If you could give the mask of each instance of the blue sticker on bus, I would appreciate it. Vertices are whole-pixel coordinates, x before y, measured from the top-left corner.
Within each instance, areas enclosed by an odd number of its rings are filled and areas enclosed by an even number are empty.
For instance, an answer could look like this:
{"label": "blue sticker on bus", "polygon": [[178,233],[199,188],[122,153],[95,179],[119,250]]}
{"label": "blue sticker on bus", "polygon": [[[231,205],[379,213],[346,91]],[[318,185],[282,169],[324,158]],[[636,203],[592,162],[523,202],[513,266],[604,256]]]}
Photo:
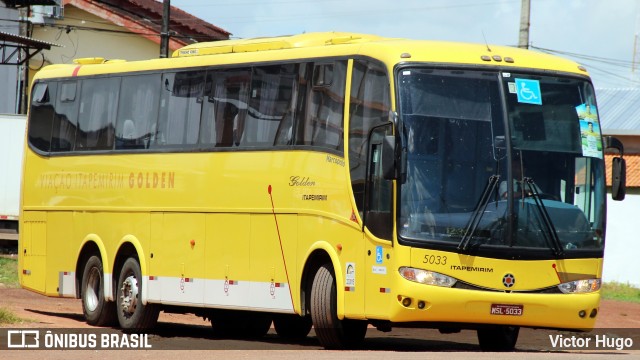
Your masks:
{"label": "blue sticker on bus", "polygon": [[382,264],[383,262],[383,250],[382,246],[376,246],[376,263],[378,264]]}
{"label": "blue sticker on bus", "polygon": [[520,79],[515,79],[516,90],[518,102],[531,104],[542,105],[541,92],[540,87],[540,83],[538,80]]}

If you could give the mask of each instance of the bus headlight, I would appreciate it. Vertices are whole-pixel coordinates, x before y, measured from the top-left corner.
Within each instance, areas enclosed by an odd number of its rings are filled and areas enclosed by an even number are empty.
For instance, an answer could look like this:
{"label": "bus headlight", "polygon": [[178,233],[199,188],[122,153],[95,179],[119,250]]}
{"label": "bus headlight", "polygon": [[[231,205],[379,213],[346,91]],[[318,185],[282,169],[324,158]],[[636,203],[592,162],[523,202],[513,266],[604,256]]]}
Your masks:
{"label": "bus headlight", "polygon": [[420,269],[408,267],[400,267],[399,270],[400,275],[404,278],[411,281],[420,283],[422,284],[439,286],[446,287],[451,287],[456,283],[456,279],[436,272]]}
{"label": "bus headlight", "polygon": [[580,280],[563,283],[558,285],[558,287],[562,292],[566,294],[583,293],[587,293],[594,292],[599,290],[601,286],[601,279],[587,279],[585,280]]}

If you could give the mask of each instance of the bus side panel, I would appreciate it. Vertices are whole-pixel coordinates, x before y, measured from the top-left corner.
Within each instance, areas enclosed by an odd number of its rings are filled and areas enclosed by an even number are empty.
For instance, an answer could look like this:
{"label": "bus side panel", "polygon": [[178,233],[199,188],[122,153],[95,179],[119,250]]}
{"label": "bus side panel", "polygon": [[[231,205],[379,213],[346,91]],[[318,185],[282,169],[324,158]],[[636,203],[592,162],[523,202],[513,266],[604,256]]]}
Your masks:
{"label": "bus side panel", "polygon": [[45,293],[50,296],[59,296],[63,295],[71,297],[75,296],[75,276],[76,263],[78,251],[77,246],[84,236],[78,237],[74,237],[74,229],[77,222],[73,212],[67,211],[52,211],[47,214],[47,227],[46,240],[49,245],[46,249],[46,280]]}
{"label": "bus side panel", "polygon": [[[283,255],[283,251],[286,259],[295,259],[297,230],[297,215],[280,214],[275,217],[271,214],[251,214],[251,241],[250,272],[253,274],[250,293],[251,306],[260,309],[266,309],[278,312],[293,312],[293,304],[289,289],[291,285],[287,277]],[[290,279],[295,279],[296,273],[292,265],[288,270]],[[280,237],[283,246],[281,251]]]}
{"label": "bus side panel", "polygon": [[153,300],[159,300],[163,303],[188,305],[202,307],[204,300],[204,293],[205,283],[204,279],[205,261],[205,214],[183,213],[164,213],[160,235],[154,230],[154,236],[151,240],[151,251],[153,257],[150,261],[148,278],[150,287],[149,293],[158,294],[157,289],[160,288],[160,299],[149,299]]}
{"label": "bus side panel", "polygon": [[366,296],[365,308],[367,319],[388,319],[389,310],[393,303],[398,301],[396,295],[406,295],[397,293],[393,285],[393,275],[397,272],[398,266],[398,260],[402,259],[403,251],[403,247],[399,246],[392,247],[392,242],[373,240],[373,236],[368,233],[365,237],[367,238],[366,245],[367,251],[366,266],[367,270],[366,277]]}
{"label": "bus side panel", "polygon": [[45,293],[46,269],[47,219],[47,212],[25,211],[22,218],[19,252],[20,252],[22,261],[19,271],[20,282],[22,287],[41,293]]}
{"label": "bus side panel", "polygon": [[226,307],[245,308],[249,305],[250,298],[248,285],[251,275],[249,266],[250,246],[250,214],[234,214],[223,213],[219,214],[207,214],[206,219],[207,246],[205,250],[205,273],[207,277],[204,294],[204,300],[205,306],[213,307],[218,306]]}

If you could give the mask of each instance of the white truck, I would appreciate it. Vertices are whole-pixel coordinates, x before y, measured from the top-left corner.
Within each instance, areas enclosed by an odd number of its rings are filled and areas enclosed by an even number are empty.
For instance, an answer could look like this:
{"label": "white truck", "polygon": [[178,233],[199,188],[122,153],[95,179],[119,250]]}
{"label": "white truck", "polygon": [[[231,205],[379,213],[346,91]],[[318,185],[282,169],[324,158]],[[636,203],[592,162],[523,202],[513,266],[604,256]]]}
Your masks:
{"label": "white truck", "polygon": [[22,168],[24,148],[26,123],[26,115],[4,114],[0,114],[0,242],[14,241],[18,241],[18,223],[20,208],[20,199]]}

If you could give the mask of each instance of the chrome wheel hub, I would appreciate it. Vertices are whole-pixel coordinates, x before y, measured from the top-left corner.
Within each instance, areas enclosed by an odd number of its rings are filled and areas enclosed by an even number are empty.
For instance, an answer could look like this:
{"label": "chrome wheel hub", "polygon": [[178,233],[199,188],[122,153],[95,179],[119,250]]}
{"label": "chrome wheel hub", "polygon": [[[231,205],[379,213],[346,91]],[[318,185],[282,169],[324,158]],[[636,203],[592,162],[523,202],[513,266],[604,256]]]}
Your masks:
{"label": "chrome wheel hub", "polygon": [[121,297],[120,295],[121,308],[124,314],[131,315],[134,313],[137,305],[138,297],[138,283],[136,278],[133,275],[126,278],[123,283],[121,289]]}

